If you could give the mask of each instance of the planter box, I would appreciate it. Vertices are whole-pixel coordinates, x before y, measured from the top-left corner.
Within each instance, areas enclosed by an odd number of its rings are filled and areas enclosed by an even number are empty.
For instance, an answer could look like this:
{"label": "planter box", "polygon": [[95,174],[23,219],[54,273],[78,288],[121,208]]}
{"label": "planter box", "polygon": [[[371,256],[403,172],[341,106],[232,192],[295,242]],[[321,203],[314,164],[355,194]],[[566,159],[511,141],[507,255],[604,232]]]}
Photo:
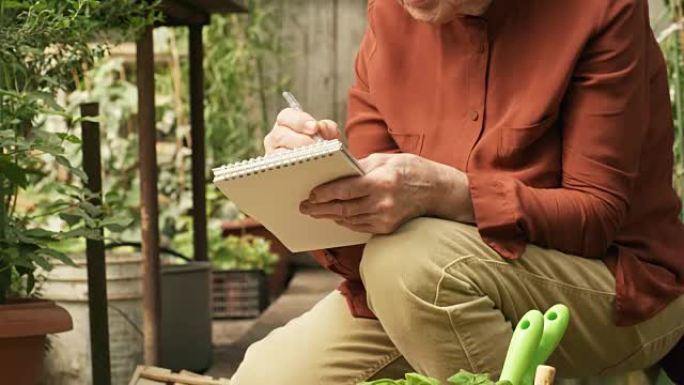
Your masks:
{"label": "planter box", "polygon": [[239,221],[226,222],[222,227],[224,237],[233,236],[251,235],[261,237],[267,239],[271,244],[270,250],[280,257],[272,273],[267,276],[267,282],[268,292],[271,300],[277,298],[285,289],[292,276],[290,269],[291,256],[293,255],[274,235],[258,222],[252,218],[249,218]]}
{"label": "planter box", "polygon": [[213,318],[218,319],[235,319],[256,318],[265,310],[269,303],[269,299],[266,276],[262,270],[214,270],[212,273],[212,307]]}

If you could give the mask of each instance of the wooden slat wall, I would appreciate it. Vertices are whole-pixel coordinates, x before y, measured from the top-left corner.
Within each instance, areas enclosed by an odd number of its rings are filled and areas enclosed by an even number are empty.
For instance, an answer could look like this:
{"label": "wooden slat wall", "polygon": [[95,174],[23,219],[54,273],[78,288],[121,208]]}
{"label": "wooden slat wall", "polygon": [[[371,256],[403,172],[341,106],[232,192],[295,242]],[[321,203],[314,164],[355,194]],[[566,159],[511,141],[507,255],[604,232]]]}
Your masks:
{"label": "wooden slat wall", "polygon": [[[347,92],[353,81],[355,56],[366,26],[366,18],[367,0],[269,0],[278,8],[277,14],[281,15],[282,37],[291,51],[282,69],[291,77],[293,91],[305,109],[316,117],[333,119],[343,124],[345,119]],[[283,107],[283,102],[278,102],[276,106]]]}

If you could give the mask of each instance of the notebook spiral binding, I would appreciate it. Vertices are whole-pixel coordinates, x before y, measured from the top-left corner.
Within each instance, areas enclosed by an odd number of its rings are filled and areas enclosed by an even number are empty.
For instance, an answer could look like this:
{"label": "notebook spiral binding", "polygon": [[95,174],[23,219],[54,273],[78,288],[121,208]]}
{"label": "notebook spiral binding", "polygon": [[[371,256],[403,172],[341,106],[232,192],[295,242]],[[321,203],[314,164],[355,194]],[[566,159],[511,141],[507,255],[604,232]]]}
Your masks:
{"label": "notebook spiral binding", "polygon": [[214,178],[214,182],[233,180],[259,174],[269,171],[293,166],[321,158],[327,156],[332,156],[334,152],[343,148],[342,142],[338,140],[319,141],[310,145],[308,145],[279,153],[262,156],[229,164],[213,169]]}

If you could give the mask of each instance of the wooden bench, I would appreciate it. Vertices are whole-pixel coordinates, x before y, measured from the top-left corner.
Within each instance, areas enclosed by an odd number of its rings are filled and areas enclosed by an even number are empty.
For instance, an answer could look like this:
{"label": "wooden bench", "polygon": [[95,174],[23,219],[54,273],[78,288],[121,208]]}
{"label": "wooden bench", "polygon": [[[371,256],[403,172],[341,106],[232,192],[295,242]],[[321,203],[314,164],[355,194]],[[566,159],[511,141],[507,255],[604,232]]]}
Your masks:
{"label": "wooden bench", "polygon": [[229,380],[224,378],[217,379],[207,376],[200,375],[187,371],[182,371],[178,373],[174,373],[167,369],[149,366],[138,366],[135,371],[129,385],[230,385]]}

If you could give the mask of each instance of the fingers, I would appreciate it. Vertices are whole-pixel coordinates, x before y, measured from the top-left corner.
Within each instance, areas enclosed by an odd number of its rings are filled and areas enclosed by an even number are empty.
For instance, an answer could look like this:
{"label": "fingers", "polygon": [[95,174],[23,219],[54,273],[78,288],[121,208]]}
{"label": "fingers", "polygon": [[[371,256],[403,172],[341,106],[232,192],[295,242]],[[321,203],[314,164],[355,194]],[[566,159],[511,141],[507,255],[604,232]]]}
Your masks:
{"label": "fingers", "polygon": [[312,190],[308,199],[311,203],[318,204],[339,200],[346,201],[367,196],[369,193],[369,181],[362,177],[349,177],[330,182],[317,187]]}
{"label": "fingers", "polygon": [[338,225],[346,227],[350,230],[355,231],[360,233],[373,234],[389,234],[382,231],[377,228],[373,225],[364,223],[365,224],[352,225],[345,222],[341,222],[335,221]]}
{"label": "fingers", "polygon": [[291,108],[286,108],[279,113],[276,122],[276,126],[284,126],[294,131],[305,135],[312,136],[316,134],[318,130],[316,121],[312,116],[305,112],[296,110]]}
{"label": "fingers", "polygon": [[320,135],[323,139],[330,140],[339,138],[338,127],[336,123],[330,120],[325,120],[317,121],[308,113],[290,108],[286,108],[279,113],[274,126],[270,133],[264,138],[264,146],[268,155],[280,148],[290,149],[313,143],[315,135]]}
{"label": "fingers", "polygon": [[358,232],[376,234],[391,234],[396,228],[396,226],[389,224],[388,221],[383,219],[383,215],[375,213],[376,214],[367,214],[346,218],[332,218],[337,224]]}
{"label": "fingers", "polygon": [[264,145],[267,155],[281,149],[290,149],[307,145],[314,143],[315,141],[312,137],[292,130],[283,126],[277,126],[264,138]]}
{"label": "fingers", "polygon": [[374,207],[373,202],[367,197],[356,199],[349,201],[337,201],[319,204],[315,204],[308,201],[305,201],[300,204],[300,211],[315,218],[329,218],[333,219],[342,218],[349,218],[361,216],[372,212]]}

